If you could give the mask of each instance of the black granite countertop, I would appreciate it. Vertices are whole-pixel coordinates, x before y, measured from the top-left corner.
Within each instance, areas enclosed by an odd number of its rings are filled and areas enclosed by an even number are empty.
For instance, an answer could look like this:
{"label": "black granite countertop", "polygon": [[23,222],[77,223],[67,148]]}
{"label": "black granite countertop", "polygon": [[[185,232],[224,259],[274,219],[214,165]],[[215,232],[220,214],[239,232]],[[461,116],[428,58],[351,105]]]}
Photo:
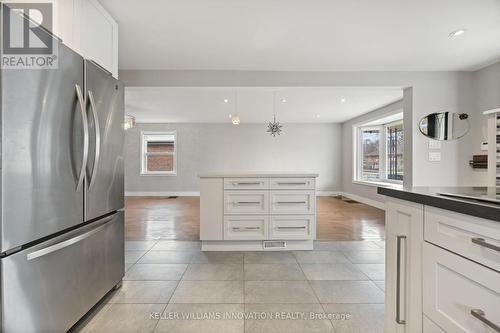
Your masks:
{"label": "black granite countertop", "polygon": [[[500,189],[492,187],[420,187],[404,188],[378,187],[379,194],[403,200],[414,202],[447,210],[500,222],[500,193]],[[473,198],[468,199],[439,195],[439,193],[455,195],[465,195]],[[499,200],[497,204],[493,200]]]}

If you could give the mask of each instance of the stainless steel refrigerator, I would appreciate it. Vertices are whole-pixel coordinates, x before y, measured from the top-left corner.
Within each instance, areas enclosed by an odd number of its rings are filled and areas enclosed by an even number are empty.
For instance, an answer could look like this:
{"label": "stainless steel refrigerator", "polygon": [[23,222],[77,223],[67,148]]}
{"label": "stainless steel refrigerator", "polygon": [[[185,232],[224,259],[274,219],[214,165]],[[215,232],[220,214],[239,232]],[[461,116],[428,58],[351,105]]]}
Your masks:
{"label": "stainless steel refrigerator", "polygon": [[1,107],[1,221],[0,225],[1,317],[2,332],[63,332],[69,329],[109,291],[120,283],[124,273],[124,185],[123,181],[124,101],[122,84],[93,62],[86,60],[53,37],[58,46],[58,68],[33,70],[19,69],[2,69],[0,73]]}

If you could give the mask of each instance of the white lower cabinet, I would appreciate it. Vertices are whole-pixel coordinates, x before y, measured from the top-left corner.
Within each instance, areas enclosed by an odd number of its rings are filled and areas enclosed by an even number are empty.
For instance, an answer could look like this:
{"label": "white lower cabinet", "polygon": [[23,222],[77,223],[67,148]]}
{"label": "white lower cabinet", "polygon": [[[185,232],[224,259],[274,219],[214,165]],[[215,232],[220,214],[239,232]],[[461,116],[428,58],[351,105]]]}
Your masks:
{"label": "white lower cabinet", "polygon": [[311,215],[293,215],[289,216],[272,216],[270,220],[269,235],[269,239],[275,240],[284,239],[297,239],[301,240],[308,239],[314,239],[315,233],[315,217]]}
{"label": "white lower cabinet", "polygon": [[423,251],[424,259],[423,270],[423,313],[446,332],[468,332],[481,333],[500,332],[500,273],[492,269],[488,268],[431,244],[425,243]]}
{"label": "white lower cabinet", "polygon": [[406,332],[410,333],[422,331],[422,306],[421,302],[422,288],[421,280],[422,269],[421,265],[422,259],[423,229],[423,205],[395,199],[389,199],[386,206],[386,289],[385,312],[385,333],[400,332]]}
{"label": "white lower cabinet", "polygon": [[[313,250],[313,241],[316,237],[316,215],[315,174],[291,175],[258,175],[254,176],[233,174],[229,177],[211,176],[201,177],[200,188],[200,238],[202,242],[202,249],[218,251],[259,250]],[[282,246],[271,246],[266,241],[272,241],[282,241]]]}
{"label": "white lower cabinet", "polygon": [[266,216],[226,216],[224,219],[224,240],[263,240],[267,239],[269,218]]}

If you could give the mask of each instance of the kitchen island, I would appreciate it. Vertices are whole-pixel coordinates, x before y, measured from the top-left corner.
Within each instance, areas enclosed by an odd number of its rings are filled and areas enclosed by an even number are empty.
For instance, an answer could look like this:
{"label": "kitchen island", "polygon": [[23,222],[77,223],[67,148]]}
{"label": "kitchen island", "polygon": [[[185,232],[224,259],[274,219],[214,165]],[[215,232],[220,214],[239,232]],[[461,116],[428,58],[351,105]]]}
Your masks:
{"label": "kitchen island", "polygon": [[316,237],[316,196],[315,185],[318,174],[312,173],[210,173],[200,174],[200,236],[203,251],[252,251],[285,250],[313,250],[313,241]]}
{"label": "kitchen island", "polygon": [[426,333],[459,332],[500,332],[500,201],[495,204],[498,199],[497,188],[463,187],[430,188],[426,187],[414,187],[409,189],[379,188],[378,193],[386,196],[386,273],[385,332],[422,332]]}

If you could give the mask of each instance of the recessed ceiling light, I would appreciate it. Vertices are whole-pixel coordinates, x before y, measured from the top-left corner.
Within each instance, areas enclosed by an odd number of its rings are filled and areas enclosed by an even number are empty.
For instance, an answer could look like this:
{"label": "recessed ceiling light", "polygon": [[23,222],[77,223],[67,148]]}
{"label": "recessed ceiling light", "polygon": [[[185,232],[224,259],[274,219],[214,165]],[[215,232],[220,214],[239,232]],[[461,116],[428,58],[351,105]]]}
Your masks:
{"label": "recessed ceiling light", "polygon": [[449,37],[456,37],[464,34],[467,31],[464,29],[459,29],[454,31],[449,34]]}
{"label": "recessed ceiling light", "polygon": [[341,98],[340,102],[341,100],[341,103],[345,103],[346,101],[346,99],[345,98]]}
{"label": "recessed ceiling light", "polygon": [[288,101],[285,99],[281,99],[282,104],[283,103],[286,103]]}
{"label": "recessed ceiling light", "polygon": [[223,101],[224,103],[228,103],[230,101],[228,99],[224,99]]}

